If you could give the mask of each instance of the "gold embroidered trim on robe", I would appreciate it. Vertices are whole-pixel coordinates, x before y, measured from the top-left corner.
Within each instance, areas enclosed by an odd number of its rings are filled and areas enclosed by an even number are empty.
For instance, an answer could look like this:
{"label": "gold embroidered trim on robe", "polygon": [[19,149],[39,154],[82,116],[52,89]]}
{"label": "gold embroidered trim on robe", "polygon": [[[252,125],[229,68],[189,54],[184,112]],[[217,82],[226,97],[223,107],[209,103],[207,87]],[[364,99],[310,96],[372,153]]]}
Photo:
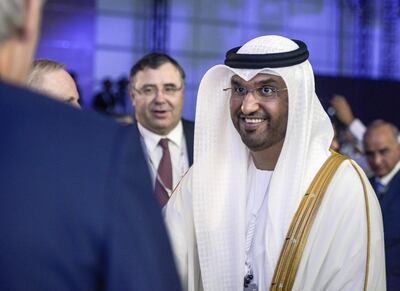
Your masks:
{"label": "gold embroidered trim on robe", "polygon": [[[275,270],[270,289],[271,291],[278,290],[282,291],[284,290],[288,291],[292,289],[300,261],[309,233],[325,192],[333,176],[340,165],[347,157],[332,151],[332,155],[327,159],[314,178],[302,200],[291,222],[279,260]],[[367,251],[366,270],[364,284],[364,290],[366,290],[368,279],[370,248],[370,220],[368,199],[365,184],[357,167],[351,162],[361,180],[364,192],[367,215],[367,228],[368,232]]]}

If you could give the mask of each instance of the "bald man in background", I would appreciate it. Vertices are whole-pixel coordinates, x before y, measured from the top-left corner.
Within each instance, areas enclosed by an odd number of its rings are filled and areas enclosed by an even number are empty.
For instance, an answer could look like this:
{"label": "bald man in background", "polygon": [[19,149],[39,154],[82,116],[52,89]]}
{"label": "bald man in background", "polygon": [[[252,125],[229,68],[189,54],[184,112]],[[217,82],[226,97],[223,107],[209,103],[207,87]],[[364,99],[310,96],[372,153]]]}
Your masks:
{"label": "bald man in background", "polygon": [[65,69],[64,65],[54,61],[45,59],[39,59],[34,61],[29,73],[27,85],[32,89],[38,92],[60,101],[67,103],[80,109],[79,100],[79,95],[75,81],[69,73]]}
{"label": "bald man in background", "polygon": [[399,290],[400,282],[400,186],[400,154],[399,131],[395,125],[389,122],[382,120],[375,120],[368,126],[363,139],[365,154],[370,167],[373,172],[373,176],[370,179],[379,200],[381,206],[383,218],[385,246],[387,282],[387,290],[392,291]]}

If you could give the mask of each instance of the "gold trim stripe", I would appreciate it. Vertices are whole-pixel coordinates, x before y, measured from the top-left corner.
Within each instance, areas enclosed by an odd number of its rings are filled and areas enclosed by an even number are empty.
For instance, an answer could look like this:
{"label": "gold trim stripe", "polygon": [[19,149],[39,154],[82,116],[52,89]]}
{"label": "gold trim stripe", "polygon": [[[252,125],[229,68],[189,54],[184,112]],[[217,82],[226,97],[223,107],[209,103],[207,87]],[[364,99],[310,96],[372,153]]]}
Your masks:
{"label": "gold trim stripe", "polygon": [[362,183],[362,185],[364,193],[365,205],[366,209],[367,225],[367,248],[366,267],[364,281],[364,286],[363,290],[365,291],[367,290],[369,274],[370,256],[371,242],[370,244],[371,237],[370,220],[369,201],[367,192],[366,185],[358,168],[352,160],[350,160],[350,162],[353,167],[356,171]]}
{"label": "gold trim stripe", "polygon": [[278,290],[291,290],[293,285],[303,251],[313,222],[317,213],[325,192],[339,165],[348,158],[332,151],[332,155],[327,159],[314,178],[302,200],[293,218],[276,268],[274,274],[270,289],[271,291]]}

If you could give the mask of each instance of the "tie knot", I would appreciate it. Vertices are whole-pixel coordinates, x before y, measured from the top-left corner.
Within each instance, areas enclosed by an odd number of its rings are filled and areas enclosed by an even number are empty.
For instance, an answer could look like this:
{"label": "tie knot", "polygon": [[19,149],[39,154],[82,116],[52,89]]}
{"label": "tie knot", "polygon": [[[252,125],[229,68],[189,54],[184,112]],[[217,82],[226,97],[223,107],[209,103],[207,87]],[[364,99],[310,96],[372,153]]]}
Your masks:
{"label": "tie knot", "polygon": [[161,140],[160,138],[159,144],[164,150],[167,149],[168,149],[168,145],[169,139],[167,138],[162,138]]}
{"label": "tie knot", "polygon": [[380,181],[376,180],[375,179],[375,183],[374,187],[377,194],[379,194],[383,191],[384,187],[384,186]]}

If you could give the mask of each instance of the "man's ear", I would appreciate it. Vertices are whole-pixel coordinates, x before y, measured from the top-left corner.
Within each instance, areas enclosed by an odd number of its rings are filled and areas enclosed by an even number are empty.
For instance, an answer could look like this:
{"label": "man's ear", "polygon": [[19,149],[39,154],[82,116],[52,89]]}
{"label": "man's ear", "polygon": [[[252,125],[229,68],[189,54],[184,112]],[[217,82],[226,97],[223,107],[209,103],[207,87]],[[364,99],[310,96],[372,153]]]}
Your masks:
{"label": "man's ear", "polygon": [[128,93],[132,101],[134,100],[134,89],[133,91],[134,85],[133,80],[131,77],[128,84]]}

